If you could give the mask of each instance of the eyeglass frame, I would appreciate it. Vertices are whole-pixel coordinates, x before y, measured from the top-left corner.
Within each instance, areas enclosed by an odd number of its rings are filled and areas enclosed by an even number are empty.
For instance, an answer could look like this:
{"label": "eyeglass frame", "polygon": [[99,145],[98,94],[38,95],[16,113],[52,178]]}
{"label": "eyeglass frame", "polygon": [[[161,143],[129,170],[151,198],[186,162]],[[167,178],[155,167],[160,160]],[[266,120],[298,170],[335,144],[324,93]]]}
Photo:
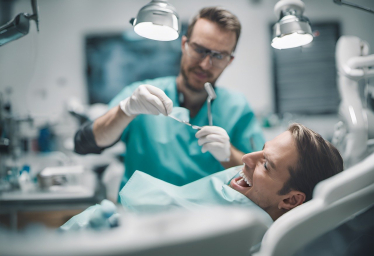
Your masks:
{"label": "eyeglass frame", "polygon": [[[204,56],[199,58],[193,57],[189,52],[188,54],[189,45],[188,47],[189,42],[188,38],[185,43],[188,56],[189,56],[194,59],[202,61],[203,60],[208,56],[209,56],[210,64],[215,67],[220,68],[222,68],[231,62],[229,61],[231,60],[235,57],[234,56],[231,52],[231,54],[222,53],[218,51],[213,50],[200,46],[195,46],[197,47],[204,50],[204,52],[202,53],[200,53],[194,49],[194,45],[191,46],[192,50],[199,54],[199,55],[204,54]],[[225,55],[228,57],[227,63],[225,63],[222,67],[214,65],[213,62],[213,58],[219,61],[221,59],[217,59],[214,55],[214,54]],[[193,42],[192,44],[194,44]]]}

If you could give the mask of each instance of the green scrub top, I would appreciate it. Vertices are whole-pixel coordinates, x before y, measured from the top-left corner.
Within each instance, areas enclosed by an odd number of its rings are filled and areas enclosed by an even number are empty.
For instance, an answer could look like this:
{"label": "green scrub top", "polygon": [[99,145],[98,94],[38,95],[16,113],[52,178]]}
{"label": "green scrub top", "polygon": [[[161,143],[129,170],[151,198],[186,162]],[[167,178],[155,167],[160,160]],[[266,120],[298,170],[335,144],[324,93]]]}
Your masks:
{"label": "green scrub top", "polygon": [[[137,169],[152,176],[177,186],[181,186],[222,170],[225,168],[208,152],[202,153],[195,136],[197,131],[186,125],[161,115],[138,115],[123,132],[121,139],[126,144],[125,161],[125,172],[120,188],[122,188]],[[227,132],[233,145],[244,153],[261,150],[265,142],[262,132],[253,112],[243,94],[231,91],[224,88],[215,87],[217,97],[212,103],[213,125],[224,128]],[[126,87],[109,103],[109,107],[117,106],[120,101],[130,96],[137,87],[142,84],[149,84],[162,89],[173,102],[173,107],[180,107],[176,81],[176,77],[163,77],[134,83]],[[190,124],[201,126],[208,126],[207,106],[206,101],[196,116],[190,119]]]}

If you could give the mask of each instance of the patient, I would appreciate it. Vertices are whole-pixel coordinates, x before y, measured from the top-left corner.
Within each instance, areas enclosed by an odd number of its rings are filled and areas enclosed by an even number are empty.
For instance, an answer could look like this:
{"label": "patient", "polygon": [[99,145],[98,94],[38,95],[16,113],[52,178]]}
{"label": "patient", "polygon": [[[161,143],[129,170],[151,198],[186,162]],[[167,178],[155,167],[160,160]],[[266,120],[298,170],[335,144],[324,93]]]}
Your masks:
{"label": "patient", "polygon": [[230,182],[230,186],[247,197],[263,209],[275,220],[288,211],[305,202],[312,199],[313,190],[317,183],[338,173],[343,170],[343,161],[341,155],[335,147],[316,133],[301,124],[292,124],[287,131],[283,133],[271,141],[267,142],[261,151],[244,155],[242,159],[244,164],[242,171],[241,177],[234,179]]}
{"label": "patient", "polygon": [[[196,210],[211,205],[232,205],[249,207],[256,211],[260,210],[275,220],[288,211],[311,199],[313,190],[317,183],[338,173],[343,170],[343,161],[337,149],[318,134],[300,124],[292,124],[287,130],[272,140],[265,143],[264,150],[244,155],[242,159],[245,166],[234,167],[179,187],[155,178],[140,171],[135,172],[120,193],[121,203],[127,210],[139,213],[155,212],[177,208],[182,208],[190,210]],[[102,209],[101,205],[95,205],[71,219],[60,228],[64,230],[77,229],[89,226],[92,215],[98,216],[97,211]]]}

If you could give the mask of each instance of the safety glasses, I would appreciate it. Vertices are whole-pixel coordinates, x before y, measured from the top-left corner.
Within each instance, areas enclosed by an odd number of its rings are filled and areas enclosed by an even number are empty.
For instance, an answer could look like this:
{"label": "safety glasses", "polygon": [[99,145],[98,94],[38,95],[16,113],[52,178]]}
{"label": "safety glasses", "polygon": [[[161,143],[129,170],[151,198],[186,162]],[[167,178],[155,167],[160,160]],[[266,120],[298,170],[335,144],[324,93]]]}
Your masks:
{"label": "safety glasses", "polygon": [[185,46],[187,54],[192,58],[200,61],[204,60],[209,55],[209,59],[212,66],[219,68],[224,68],[230,61],[233,57],[233,55],[212,50],[199,46],[193,43],[189,43],[187,40]]}

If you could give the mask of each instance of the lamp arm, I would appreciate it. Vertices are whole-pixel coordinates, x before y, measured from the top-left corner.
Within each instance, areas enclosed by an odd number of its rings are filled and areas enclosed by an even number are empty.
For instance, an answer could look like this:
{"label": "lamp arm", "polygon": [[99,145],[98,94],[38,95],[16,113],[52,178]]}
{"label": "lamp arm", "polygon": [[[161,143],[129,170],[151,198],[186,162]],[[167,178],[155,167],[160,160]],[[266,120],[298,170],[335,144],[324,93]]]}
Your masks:
{"label": "lamp arm", "polygon": [[345,5],[355,8],[369,12],[374,14],[374,10],[373,10],[369,8],[358,5],[354,3],[347,2],[342,0],[333,0],[333,2],[339,5]]}
{"label": "lamp arm", "polygon": [[4,45],[5,44],[18,39],[28,34],[30,25],[30,20],[34,20],[36,24],[37,28],[37,31],[39,31],[39,24],[38,11],[37,0],[31,0],[31,3],[33,12],[32,14],[24,13],[19,13],[15,18],[4,25],[0,27],[0,46]]}
{"label": "lamp arm", "polygon": [[31,0],[31,2],[33,13],[29,18],[35,21],[37,28],[38,33],[39,31],[39,18],[38,9],[37,0]]}
{"label": "lamp arm", "polygon": [[347,76],[361,78],[369,78],[374,77],[374,69],[370,68],[374,66],[374,54],[366,56],[358,56],[350,58],[347,62],[346,65],[343,66],[344,70],[347,75]]}
{"label": "lamp arm", "polygon": [[369,68],[374,67],[374,54],[371,55],[363,56],[352,57],[347,63],[347,65],[351,68],[355,68],[353,69],[360,68]]}
{"label": "lamp arm", "polygon": [[339,38],[336,47],[336,63],[338,78],[338,86],[341,100],[339,107],[339,116],[343,120],[336,125],[332,142],[340,151],[344,160],[346,168],[362,160],[368,154],[368,140],[373,137],[374,131],[374,113],[371,109],[366,107],[365,101],[361,99],[359,81],[362,79],[373,77],[374,73],[371,68],[374,64],[374,55],[368,55],[369,44],[357,37],[351,36],[343,36]]}

